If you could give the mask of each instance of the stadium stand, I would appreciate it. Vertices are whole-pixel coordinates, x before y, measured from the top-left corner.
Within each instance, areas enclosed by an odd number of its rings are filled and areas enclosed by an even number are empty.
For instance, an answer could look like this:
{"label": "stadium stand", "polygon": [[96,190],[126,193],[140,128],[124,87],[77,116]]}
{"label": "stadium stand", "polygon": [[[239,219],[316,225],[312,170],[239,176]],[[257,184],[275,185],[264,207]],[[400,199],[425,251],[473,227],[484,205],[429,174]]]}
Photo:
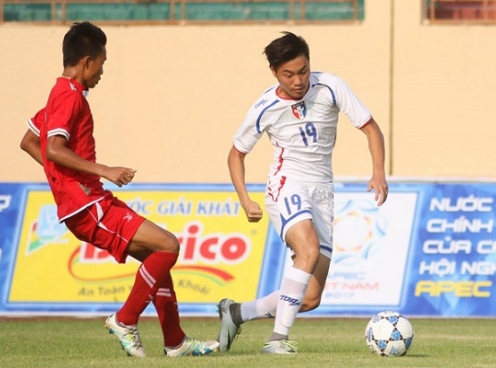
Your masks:
{"label": "stadium stand", "polygon": [[211,23],[228,22],[226,23],[247,22],[259,23],[264,22],[337,22],[341,21],[350,22],[364,20],[364,0],[303,0],[299,1],[291,0],[69,0],[0,0],[0,22],[30,22],[63,23],[81,20],[86,20],[110,23],[200,23],[204,22]]}
{"label": "stadium stand", "polygon": [[428,18],[431,22],[446,23],[496,23],[496,0],[427,0],[427,8]]}

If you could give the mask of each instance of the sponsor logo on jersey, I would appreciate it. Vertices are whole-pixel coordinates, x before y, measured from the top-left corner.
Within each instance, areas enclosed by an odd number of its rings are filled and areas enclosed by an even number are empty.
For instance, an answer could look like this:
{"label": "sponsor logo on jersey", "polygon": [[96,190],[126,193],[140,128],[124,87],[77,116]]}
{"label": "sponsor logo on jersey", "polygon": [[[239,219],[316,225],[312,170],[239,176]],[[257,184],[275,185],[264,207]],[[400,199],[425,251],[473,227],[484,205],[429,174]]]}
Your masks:
{"label": "sponsor logo on jersey", "polygon": [[300,119],[301,119],[305,118],[306,114],[306,109],[305,102],[303,101],[301,102],[300,102],[291,106],[293,115],[297,118]]}
{"label": "sponsor logo on jersey", "polygon": [[264,104],[268,102],[268,100],[267,99],[263,99],[255,104],[255,108],[259,108],[261,106],[266,105]]}
{"label": "sponsor logo on jersey", "polygon": [[129,223],[133,218],[132,214],[128,212],[123,218],[123,219],[128,221]]}

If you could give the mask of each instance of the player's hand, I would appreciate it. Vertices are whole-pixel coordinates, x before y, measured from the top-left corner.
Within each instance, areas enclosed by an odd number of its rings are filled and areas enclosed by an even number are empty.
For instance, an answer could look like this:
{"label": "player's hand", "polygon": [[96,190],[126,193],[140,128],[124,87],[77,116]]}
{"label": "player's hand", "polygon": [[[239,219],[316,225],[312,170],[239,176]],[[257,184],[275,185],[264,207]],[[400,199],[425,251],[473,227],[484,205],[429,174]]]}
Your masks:
{"label": "player's hand", "polygon": [[256,202],[249,200],[247,203],[242,206],[249,222],[257,222],[261,220],[263,216],[263,211],[257,202]]}
{"label": "player's hand", "polygon": [[369,192],[374,189],[375,194],[374,198],[378,206],[381,206],[386,200],[388,196],[388,185],[386,180],[383,175],[376,175],[371,178],[368,184],[367,191]]}
{"label": "player's hand", "polygon": [[103,176],[106,179],[117,185],[119,187],[129,184],[133,179],[135,175],[136,170],[130,168],[118,167],[107,167]]}

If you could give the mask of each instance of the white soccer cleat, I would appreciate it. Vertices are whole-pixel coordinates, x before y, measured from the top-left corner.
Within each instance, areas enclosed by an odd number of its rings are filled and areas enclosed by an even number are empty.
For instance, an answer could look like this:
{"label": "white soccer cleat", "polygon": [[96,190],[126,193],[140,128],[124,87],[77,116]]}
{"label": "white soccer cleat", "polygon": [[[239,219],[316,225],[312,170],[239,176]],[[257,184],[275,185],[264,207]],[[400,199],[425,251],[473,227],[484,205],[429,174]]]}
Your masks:
{"label": "white soccer cleat", "polygon": [[128,326],[118,322],[115,314],[110,315],[105,322],[105,327],[108,329],[110,334],[114,334],[118,338],[123,350],[125,350],[128,356],[130,356],[142,358],[146,356],[144,349],[142,345],[139,333],[137,329],[137,325]]}
{"label": "white soccer cleat", "polygon": [[218,309],[220,320],[220,329],[218,337],[218,340],[220,344],[219,349],[221,351],[226,351],[230,349],[233,341],[237,335],[241,332],[241,327],[235,324],[232,318],[229,306],[235,303],[233,300],[226,298],[220,301],[218,305]]}
{"label": "white soccer cleat", "polygon": [[186,337],[183,342],[178,348],[174,349],[164,347],[165,354],[169,357],[197,356],[209,355],[211,353],[217,350],[219,346],[219,342],[215,341],[201,341]]}
{"label": "white soccer cleat", "polygon": [[272,341],[265,343],[264,347],[262,349],[262,353],[277,354],[297,354],[297,350],[296,345],[298,344],[294,341],[282,340],[278,340],[276,341]]}

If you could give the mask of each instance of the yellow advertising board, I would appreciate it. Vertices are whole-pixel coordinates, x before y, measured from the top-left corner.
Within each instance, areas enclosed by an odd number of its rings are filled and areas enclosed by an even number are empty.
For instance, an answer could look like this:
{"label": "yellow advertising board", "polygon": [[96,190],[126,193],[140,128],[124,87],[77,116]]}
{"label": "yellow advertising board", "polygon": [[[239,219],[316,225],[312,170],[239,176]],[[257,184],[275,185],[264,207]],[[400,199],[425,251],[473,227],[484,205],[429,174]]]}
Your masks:
{"label": "yellow advertising board", "polygon": [[[182,303],[216,303],[222,298],[228,296],[238,301],[250,300],[256,297],[269,225],[266,215],[259,223],[248,223],[235,193],[231,191],[121,190],[114,194],[143,216],[176,235],[181,245],[179,259],[172,272],[178,300]],[[95,303],[124,302],[132,286],[139,263],[129,256],[126,264],[117,264],[108,253],[75,238],[63,224],[59,224],[56,217],[56,210],[51,193],[47,191],[30,191],[27,196],[21,232],[9,296],[10,303]],[[263,193],[252,193],[252,199],[263,205]]]}

